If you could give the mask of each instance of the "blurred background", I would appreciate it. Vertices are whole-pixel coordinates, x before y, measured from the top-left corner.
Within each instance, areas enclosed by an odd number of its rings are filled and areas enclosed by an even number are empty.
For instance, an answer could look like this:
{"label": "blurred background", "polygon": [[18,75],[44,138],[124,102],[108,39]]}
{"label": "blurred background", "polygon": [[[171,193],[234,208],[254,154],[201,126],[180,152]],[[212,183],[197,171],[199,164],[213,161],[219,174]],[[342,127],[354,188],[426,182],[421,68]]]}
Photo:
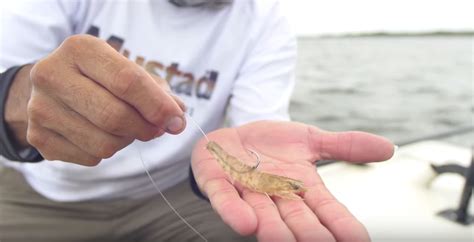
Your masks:
{"label": "blurred background", "polygon": [[291,115],[294,120],[312,124],[328,130],[359,130],[373,132],[387,137],[400,144],[416,139],[437,134],[461,130],[460,135],[451,136],[448,141],[469,147],[474,139],[472,132],[461,132],[473,126],[474,101],[473,58],[474,19],[472,12],[474,5],[471,0],[456,1],[404,0],[394,1],[360,0],[356,1],[282,0],[282,5],[298,38],[297,83],[291,104]]}
{"label": "blurred background", "polygon": [[[463,206],[461,197],[473,190],[467,186],[464,177],[471,160],[470,148],[474,143],[474,83],[473,79],[474,63],[474,21],[472,0],[362,0],[352,1],[330,0],[281,0],[283,8],[298,39],[297,82],[292,99],[290,110],[293,120],[310,124],[332,131],[355,130],[371,132],[388,137],[401,147],[390,162],[359,166],[340,163],[318,167],[318,172],[331,192],[355,214],[364,224],[375,241],[474,241],[473,225],[468,226],[450,221],[439,214],[446,211],[470,206],[472,215],[474,201],[465,199]],[[447,164],[448,170],[456,165],[459,172],[441,176],[442,172],[433,167],[443,168]],[[423,140],[433,141],[414,143]],[[0,0],[0,16],[2,11]]]}
{"label": "blurred background", "polygon": [[[462,135],[450,136],[449,141],[466,146],[471,146],[474,139],[474,132],[462,132],[473,125],[474,102],[473,55],[474,18],[472,12],[474,5],[471,0],[361,0],[353,1],[331,0],[281,0],[282,8],[298,38],[298,58],[296,74],[297,82],[291,104],[291,113],[293,120],[308,123],[331,131],[352,130],[368,131],[385,136],[400,144],[435,134],[457,132]],[[6,2],[0,1],[0,16],[2,13],[2,5]]]}
{"label": "blurred background", "polygon": [[374,241],[474,241],[474,218],[472,193],[474,184],[474,159],[471,164],[471,148],[474,144],[474,83],[473,79],[474,61],[474,17],[472,13],[473,1],[421,0],[360,0],[356,1],[282,0],[283,7],[298,38],[297,84],[292,98],[290,110],[293,120],[311,124],[331,131],[357,130],[371,132],[387,137],[400,146],[394,157],[388,162],[359,166],[338,162],[318,161],[318,172],[331,192],[355,214],[367,228]]}

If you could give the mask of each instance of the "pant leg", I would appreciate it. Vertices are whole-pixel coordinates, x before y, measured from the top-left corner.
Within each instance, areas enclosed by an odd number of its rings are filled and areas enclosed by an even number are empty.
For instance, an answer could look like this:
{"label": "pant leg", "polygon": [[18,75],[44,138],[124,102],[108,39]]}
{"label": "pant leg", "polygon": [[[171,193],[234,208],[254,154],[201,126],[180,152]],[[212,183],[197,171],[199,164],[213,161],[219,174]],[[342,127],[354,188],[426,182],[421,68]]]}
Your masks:
{"label": "pant leg", "polygon": [[[201,239],[174,214],[159,195],[150,198],[107,201],[75,202],[64,203],[52,201],[42,196],[32,189],[20,173],[10,168],[0,166],[0,242],[46,241],[50,242],[75,241],[145,241],[201,241]],[[186,180],[165,191],[165,195],[182,216],[210,241],[255,241],[254,237],[245,238],[238,235],[225,225],[219,217],[213,210],[209,203],[195,196]]]}
{"label": "pant leg", "polygon": [[111,232],[113,228],[115,216],[120,213],[123,203],[96,203],[88,202],[64,203],[52,201],[42,196],[32,189],[20,173],[13,169],[0,166],[0,241],[5,242],[16,241],[20,242],[27,241],[46,241],[50,242],[79,241],[116,241]]}
{"label": "pant leg", "polygon": [[[203,241],[197,234],[184,224],[178,217],[166,204],[161,196],[155,196],[146,200],[124,218],[121,226],[126,228],[119,229],[119,231],[128,231],[122,238],[126,241],[140,241],[144,242],[165,241]],[[222,220],[212,208],[210,203],[199,198],[192,192],[188,179],[169,189],[164,192],[165,197],[169,200],[172,205],[186,220],[190,224],[209,241],[224,241],[228,242],[237,241],[256,241],[255,236],[244,237],[240,236],[229,227]]]}

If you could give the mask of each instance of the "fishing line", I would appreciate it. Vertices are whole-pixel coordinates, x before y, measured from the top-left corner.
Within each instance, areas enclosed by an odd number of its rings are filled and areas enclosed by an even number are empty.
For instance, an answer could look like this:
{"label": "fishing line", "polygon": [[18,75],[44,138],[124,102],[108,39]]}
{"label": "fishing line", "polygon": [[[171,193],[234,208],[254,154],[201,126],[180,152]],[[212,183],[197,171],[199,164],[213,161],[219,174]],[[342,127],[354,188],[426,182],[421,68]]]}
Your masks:
{"label": "fishing line", "polygon": [[[155,181],[152,177],[146,164],[146,163],[143,158],[138,145],[137,144],[137,148],[141,162],[146,173],[153,186],[160,195],[171,210],[180,218],[182,222],[204,241],[207,242],[209,241],[198,231],[192,225],[188,223],[186,219],[180,215],[180,213],[176,210],[165,196]],[[195,125],[201,132],[208,142],[210,141],[209,139],[202,129],[198,124],[191,116],[186,113],[185,113],[188,117]]]}
{"label": "fishing line", "polygon": [[[139,148],[139,145],[137,145],[137,150],[139,154],[139,157],[146,174],[151,182],[156,191],[158,192],[170,209],[174,212],[181,221],[205,242],[209,241],[183,217],[179,213],[172,205],[170,201],[168,200],[159,187],[156,182],[153,178],[150,173],[147,165],[145,161],[142,156],[141,152]],[[184,115],[188,117],[186,118],[191,121],[198,129],[209,144],[210,141],[209,138],[197,122],[187,113]],[[255,151],[248,149],[251,153],[255,155],[257,159],[257,164],[250,168],[255,169],[259,166],[260,162],[260,158],[259,154]]]}
{"label": "fishing line", "polygon": [[187,113],[184,114],[194,123],[194,124],[199,130],[205,138],[208,141],[206,142],[210,142],[210,140],[203,130],[197,122]]}

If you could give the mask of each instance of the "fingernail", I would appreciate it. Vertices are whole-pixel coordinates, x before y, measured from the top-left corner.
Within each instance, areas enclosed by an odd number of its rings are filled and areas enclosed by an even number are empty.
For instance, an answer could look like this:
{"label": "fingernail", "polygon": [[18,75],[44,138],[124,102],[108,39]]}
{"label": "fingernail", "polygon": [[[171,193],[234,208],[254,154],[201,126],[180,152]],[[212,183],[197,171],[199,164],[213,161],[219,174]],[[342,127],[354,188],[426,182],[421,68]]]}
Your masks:
{"label": "fingernail", "polygon": [[180,131],[183,128],[184,124],[183,118],[178,116],[174,116],[176,117],[172,117],[168,122],[166,126],[166,131],[169,133],[176,133]]}

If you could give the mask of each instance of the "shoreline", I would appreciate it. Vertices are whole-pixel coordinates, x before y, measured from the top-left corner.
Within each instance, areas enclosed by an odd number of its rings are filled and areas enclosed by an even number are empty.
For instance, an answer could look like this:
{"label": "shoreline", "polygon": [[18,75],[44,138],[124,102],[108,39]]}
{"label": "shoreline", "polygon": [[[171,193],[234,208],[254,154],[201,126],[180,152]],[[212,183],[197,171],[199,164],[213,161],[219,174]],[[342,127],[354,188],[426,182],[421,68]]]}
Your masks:
{"label": "shoreline", "polygon": [[330,34],[305,35],[298,36],[298,39],[308,39],[319,38],[323,39],[340,38],[367,38],[390,37],[474,37],[474,31],[444,31],[422,32],[388,32],[381,31],[377,32],[358,32],[352,33]]}

